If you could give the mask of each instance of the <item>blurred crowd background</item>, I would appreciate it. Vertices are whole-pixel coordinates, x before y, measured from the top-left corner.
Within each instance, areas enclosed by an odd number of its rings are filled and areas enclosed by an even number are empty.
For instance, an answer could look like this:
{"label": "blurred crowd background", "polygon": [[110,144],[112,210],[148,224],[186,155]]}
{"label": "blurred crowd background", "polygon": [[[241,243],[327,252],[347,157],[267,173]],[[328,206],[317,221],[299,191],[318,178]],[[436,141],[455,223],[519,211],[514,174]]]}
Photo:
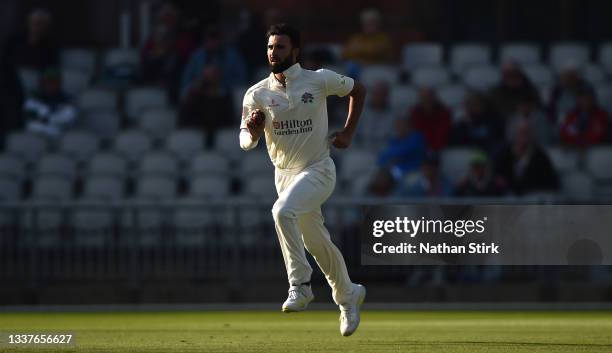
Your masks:
{"label": "blurred crowd background", "polygon": [[[3,34],[0,58],[0,191],[4,278],[19,279],[55,263],[64,253],[53,253],[60,244],[103,250],[123,244],[119,241],[137,233],[138,244],[163,248],[169,243],[205,251],[211,242],[221,247],[230,227],[241,224],[240,242],[248,247],[265,239],[266,251],[278,258],[269,209],[275,196],[272,166],[262,144],[249,154],[239,150],[238,137],[242,99],[247,88],[269,75],[265,53],[265,30],[271,23],[291,22],[303,31],[302,66],[308,69],[328,68],[360,80],[368,87],[367,103],[352,147],[346,151],[331,151],[338,167],[338,182],[334,198],[428,202],[448,198],[470,202],[492,199],[504,203],[607,203],[612,197],[612,31],[606,16],[612,5],[604,1],[457,1],[303,2],[245,1],[65,1],[49,3],[29,1],[6,1],[0,5]],[[417,269],[407,274],[392,272],[412,285],[428,280],[486,281],[504,278],[559,278],[559,272],[523,270],[503,272],[497,269],[456,268],[450,271]],[[358,260],[353,214],[342,216],[341,206],[325,209],[338,242]],[[341,127],[346,116],[346,98],[329,98],[330,128]],[[224,251],[184,255],[209,269],[218,267],[222,274]],[[240,212],[242,221],[232,218],[242,199],[271,201]],[[51,261],[38,263],[38,253],[26,253],[33,244],[49,250]],[[180,209],[180,205],[205,203],[214,207]],[[112,263],[114,258],[93,260],[93,267]],[[588,278],[597,271],[584,270],[573,277]],[[151,268],[166,255],[152,253]],[[207,272],[186,260],[194,274]],[[173,206],[151,210],[170,200]],[[230,215],[217,212],[226,207]]]}

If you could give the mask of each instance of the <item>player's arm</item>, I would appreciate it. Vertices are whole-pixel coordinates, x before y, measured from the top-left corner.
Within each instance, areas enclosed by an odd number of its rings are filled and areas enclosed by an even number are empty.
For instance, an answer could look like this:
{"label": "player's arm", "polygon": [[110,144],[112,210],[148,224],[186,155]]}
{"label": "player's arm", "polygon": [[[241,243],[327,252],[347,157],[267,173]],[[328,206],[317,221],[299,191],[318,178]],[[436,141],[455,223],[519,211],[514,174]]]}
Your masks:
{"label": "player's arm", "polygon": [[248,91],[245,95],[243,103],[242,119],[241,121],[239,138],[240,146],[245,151],[256,147],[260,138],[263,133],[265,124],[265,114],[259,109],[257,104],[254,99],[252,92]]}
{"label": "player's arm", "polygon": [[241,127],[240,136],[240,145],[243,150],[249,150],[257,146],[258,142],[260,138],[263,133],[265,124],[265,115],[258,108],[250,113],[248,118],[245,124],[245,127]]}
{"label": "player's arm", "polygon": [[348,94],[349,98],[349,106],[347,119],[343,130],[336,132],[332,135],[332,143],[337,148],[347,148],[351,143],[353,137],[356,131],[359,118],[363,110],[366,94],[366,89],[364,85],[357,81],[355,81],[351,92]]}

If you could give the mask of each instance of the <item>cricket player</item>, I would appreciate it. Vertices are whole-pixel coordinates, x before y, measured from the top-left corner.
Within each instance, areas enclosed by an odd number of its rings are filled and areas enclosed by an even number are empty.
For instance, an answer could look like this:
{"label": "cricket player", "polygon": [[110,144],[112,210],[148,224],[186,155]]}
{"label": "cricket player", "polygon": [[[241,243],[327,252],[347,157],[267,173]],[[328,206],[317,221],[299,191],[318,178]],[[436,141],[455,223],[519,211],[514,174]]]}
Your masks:
{"label": "cricket player", "polygon": [[[329,156],[330,145],[340,148],[347,148],[350,144],[363,108],[366,93],[363,85],[350,78],[325,69],[314,71],[302,69],[298,62],[301,46],[300,32],[285,24],[272,25],[267,33],[267,56],[271,73],[268,77],[251,87],[244,96],[240,138],[240,145],[243,150],[250,150],[256,146],[261,136],[265,134],[268,153],[275,167],[275,181],[278,198],[272,208],[272,212],[289,280],[289,296],[282,306],[284,312],[302,312],[314,298],[310,285],[312,269],[305,256],[304,247],[313,255],[332,289],[334,302],[340,307],[340,330],[342,335],[348,336],[355,332],[360,322],[359,308],[365,298],[365,287],[351,282],[342,254],[332,242],[323,221],[321,206],[333,192],[336,178],[334,161]],[[328,121],[326,99],[329,95],[350,96],[349,111],[344,129],[328,136]]]}

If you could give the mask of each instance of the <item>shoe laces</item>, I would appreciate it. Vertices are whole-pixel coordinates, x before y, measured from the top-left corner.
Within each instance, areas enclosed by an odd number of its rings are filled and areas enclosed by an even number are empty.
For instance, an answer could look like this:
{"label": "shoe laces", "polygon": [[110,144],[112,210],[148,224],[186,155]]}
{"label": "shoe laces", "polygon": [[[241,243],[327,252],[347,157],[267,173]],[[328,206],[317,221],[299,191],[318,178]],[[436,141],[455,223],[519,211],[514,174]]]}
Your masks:
{"label": "shoe laces", "polygon": [[349,317],[351,317],[351,320],[354,313],[353,306],[351,305],[344,305],[340,307],[341,312],[340,319],[341,322],[345,322],[349,321]]}
{"label": "shoe laces", "polygon": [[296,300],[299,296],[299,292],[297,288],[293,289],[290,289],[288,293],[289,293],[288,295],[289,299],[294,300]]}

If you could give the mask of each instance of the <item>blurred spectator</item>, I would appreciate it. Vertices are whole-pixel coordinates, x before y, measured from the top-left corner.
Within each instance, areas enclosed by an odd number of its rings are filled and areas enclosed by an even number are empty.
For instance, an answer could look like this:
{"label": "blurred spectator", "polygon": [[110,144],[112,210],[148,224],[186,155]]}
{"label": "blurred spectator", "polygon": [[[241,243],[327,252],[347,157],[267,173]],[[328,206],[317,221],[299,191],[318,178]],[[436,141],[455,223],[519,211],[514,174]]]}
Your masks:
{"label": "blurred spectator", "polygon": [[192,89],[197,89],[199,80],[206,75],[205,71],[210,71],[212,67],[219,75],[220,88],[224,94],[232,94],[232,90],[237,87],[246,83],[246,67],[243,59],[240,53],[232,47],[225,44],[223,34],[219,28],[215,26],[209,26],[204,33],[203,45],[193,53],[182,75],[181,92],[181,99],[185,99]]}
{"label": "blurred spectator", "polygon": [[424,155],[426,150],[426,145],[422,133],[414,129],[410,120],[405,118],[400,118],[395,120],[395,130],[396,136],[390,139],[388,145],[380,154],[378,160],[379,167],[389,168],[396,179],[401,179],[407,174],[416,170],[420,167]]}
{"label": "blurred spectator", "polygon": [[526,100],[533,102],[537,107],[541,104],[538,90],[532,83],[522,70],[518,63],[512,61],[505,63],[502,67],[502,76],[501,81],[497,86],[493,88],[490,94],[492,102],[498,111],[502,114],[502,118],[506,119],[516,112],[520,104]]}
{"label": "blurred spectator", "polygon": [[557,122],[562,119],[570,111],[576,107],[577,101],[577,93],[583,90],[591,88],[591,85],[582,77],[577,64],[572,61],[568,61],[563,67],[560,74],[559,79],[552,92],[549,108],[549,114],[552,121]]}
{"label": "blurred spectator", "polygon": [[396,186],[396,182],[391,172],[387,169],[381,168],[374,174],[372,178],[369,182],[366,189],[366,194],[365,196],[382,198],[394,196]]}
{"label": "blurred spectator", "polygon": [[484,150],[490,154],[494,152],[503,141],[504,133],[504,123],[490,106],[483,96],[477,93],[472,93],[466,99],[464,116],[460,120],[451,130],[450,143],[454,145],[477,147]]}
{"label": "blurred spectator", "polygon": [[557,190],[559,186],[559,182],[557,174],[547,154],[533,138],[531,122],[523,120],[517,126],[515,130],[515,135],[511,143],[501,151],[496,161],[496,165],[495,170],[498,175],[504,178],[512,191],[517,195],[521,195],[532,192],[551,191]]}
{"label": "blurred spectator", "polygon": [[246,9],[243,9],[240,14],[240,21],[236,44],[238,49],[244,58],[246,63],[249,80],[259,81],[264,78],[254,77],[260,67],[266,67],[268,63],[266,57],[266,46],[262,41],[265,37],[266,29],[273,24],[282,22],[281,12],[275,8],[268,8],[263,15],[263,19],[259,16],[250,12]]}
{"label": "blurred spectator", "polygon": [[534,102],[530,97],[525,97],[525,100],[519,103],[518,108],[515,114],[513,114],[507,125],[507,135],[509,140],[514,134],[513,128],[514,129],[520,121],[525,120],[532,124],[534,131],[534,136],[539,143],[544,147],[548,146],[557,141],[557,132],[555,127],[551,124],[547,115],[538,108],[537,102]]}
{"label": "blurred spectator", "polygon": [[180,121],[182,126],[204,129],[209,133],[218,128],[232,125],[232,96],[223,88],[222,73],[218,66],[210,65],[203,68],[200,77],[194,82],[184,98],[181,106],[180,117]]}
{"label": "blurred spectator", "polygon": [[347,60],[356,62],[360,64],[380,64],[389,63],[393,58],[393,49],[392,42],[388,35],[382,31],[382,20],[379,11],[372,9],[366,9],[360,14],[361,26],[361,33],[351,36],[343,51],[343,58]]}
{"label": "blurred spectator", "polygon": [[77,113],[76,109],[68,95],[61,90],[62,84],[61,76],[58,70],[50,68],[44,71],[40,78],[39,91],[32,97],[27,99],[24,105],[24,113],[27,119],[27,129],[36,132],[44,134],[51,137],[57,137],[68,127],[75,121]]}
{"label": "blurred spectator", "polygon": [[153,32],[144,44],[141,50],[141,58],[142,76],[145,83],[150,83],[159,84],[166,88],[172,101],[177,102],[181,71],[196,47],[196,42],[194,37],[189,31],[184,31],[181,27],[179,10],[171,3],[164,3],[159,9],[155,26]]}
{"label": "blurred spectator", "polygon": [[482,152],[476,152],[473,156],[470,162],[470,168],[467,176],[464,177],[457,185],[455,191],[455,195],[461,197],[489,197],[502,196],[508,193],[508,189],[504,179],[494,175],[492,172],[489,164],[487,155]]}
{"label": "blurred spectator", "polygon": [[608,130],[608,113],[598,105],[593,89],[585,87],[577,93],[577,103],[575,109],[569,112],[561,123],[560,132],[562,142],[569,145],[584,147],[591,145],[602,143],[607,136]]}
{"label": "blurred spectator", "polygon": [[329,50],[320,47],[310,48],[311,49],[306,50],[302,56],[302,66],[306,69],[315,71],[328,66],[334,64],[334,59],[333,54]]}
{"label": "blurred spectator", "polygon": [[357,132],[354,140],[356,145],[367,148],[371,150],[379,151],[389,139],[392,135],[394,120],[395,116],[390,103],[390,88],[388,82],[380,80],[374,83],[372,87],[369,91],[367,104],[365,106],[359,123]]}
{"label": "blurred spectator", "polygon": [[421,166],[420,171],[409,175],[405,177],[404,185],[400,186],[399,195],[405,197],[448,197],[452,195],[452,186],[448,179],[440,172],[440,161],[438,155],[434,153],[428,153],[425,158]]}
{"label": "blurred spectator", "polygon": [[13,62],[18,67],[22,67],[41,71],[50,67],[57,67],[59,60],[59,53],[58,48],[53,42],[51,38],[50,31],[52,20],[50,13],[43,9],[36,9],[28,15],[26,31],[18,34],[8,39],[4,49],[4,55],[9,57],[8,61]]}
{"label": "blurred spectator", "polygon": [[419,101],[411,110],[410,115],[415,129],[421,131],[425,138],[429,150],[438,151],[445,147],[449,138],[451,127],[451,112],[439,99],[435,91],[430,88],[421,88],[419,95]]}

